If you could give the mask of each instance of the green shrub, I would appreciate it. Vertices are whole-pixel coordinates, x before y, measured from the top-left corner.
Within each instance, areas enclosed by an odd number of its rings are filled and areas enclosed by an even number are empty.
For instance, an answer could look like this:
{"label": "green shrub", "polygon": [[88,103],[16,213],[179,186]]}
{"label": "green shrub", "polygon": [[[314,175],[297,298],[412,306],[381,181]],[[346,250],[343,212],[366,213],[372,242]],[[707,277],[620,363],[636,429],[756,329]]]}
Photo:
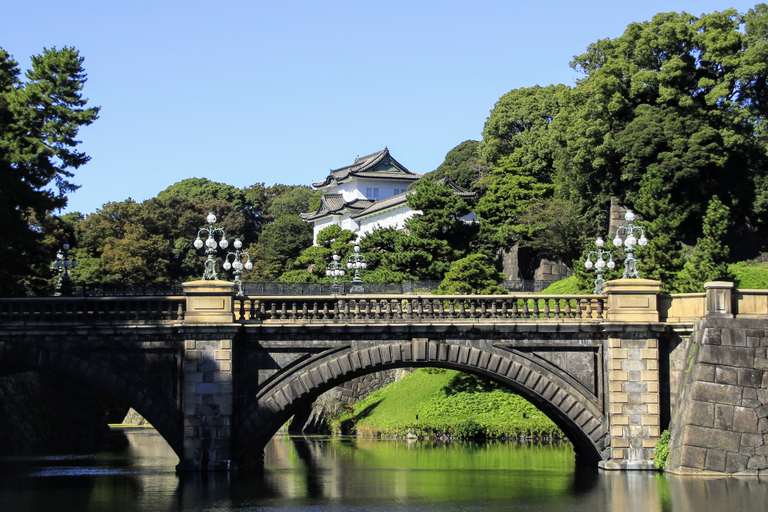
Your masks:
{"label": "green shrub", "polygon": [[541,294],[554,295],[561,295],[582,294],[586,293],[584,291],[579,289],[579,282],[576,276],[572,276],[554,283],[541,292]]}
{"label": "green shrub", "polygon": [[734,278],[735,286],[742,289],[768,289],[768,268],[765,264],[757,263],[739,262],[734,264],[729,265],[729,271],[733,274]]}
{"label": "green shrub", "polygon": [[667,460],[669,455],[669,442],[671,436],[669,430],[664,430],[655,445],[655,449],[654,464],[657,469],[661,470],[665,469]]}

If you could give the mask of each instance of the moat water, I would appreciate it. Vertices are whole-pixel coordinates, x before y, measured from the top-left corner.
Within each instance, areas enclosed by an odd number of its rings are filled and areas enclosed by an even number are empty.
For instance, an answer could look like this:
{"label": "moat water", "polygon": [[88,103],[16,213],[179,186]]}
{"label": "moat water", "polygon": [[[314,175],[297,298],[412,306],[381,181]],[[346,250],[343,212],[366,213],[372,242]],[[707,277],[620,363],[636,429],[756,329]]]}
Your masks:
{"label": "moat water", "polygon": [[0,512],[71,511],[300,511],[304,512],[411,511],[421,512],[480,511],[520,511],[615,512],[767,510],[768,482],[755,479],[720,478],[716,479],[685,478],[646,472],[605,472],[575,466],[572,448],[567,444],[543,445],[506,442],[461,442],[442,444],[425,441],[401,441],[346,438],[276,436],[265,449],[264,472],[229,475],[224,473],[202,474],[176,474],[177,457],[154,429],[124,428],[115,433],[120,446],[91,455],[29,456],[0,458]]}

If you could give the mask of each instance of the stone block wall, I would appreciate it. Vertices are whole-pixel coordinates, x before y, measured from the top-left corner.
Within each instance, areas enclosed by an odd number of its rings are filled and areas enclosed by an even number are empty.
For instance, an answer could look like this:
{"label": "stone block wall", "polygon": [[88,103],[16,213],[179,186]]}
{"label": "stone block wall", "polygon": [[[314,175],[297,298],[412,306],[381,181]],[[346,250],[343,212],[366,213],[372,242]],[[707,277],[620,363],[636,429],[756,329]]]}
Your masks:
{"label": "stone block wall", "polygon": [[627,335],[620,337],[613,337],[608,339],[609,401],[608,414],[611,426],[611,460],[602,462],[600,466],[606,469],[637,470],[653,469],[652,460],[656,441],[660,435],[659,372],[659,348],[657,339],[647,337],[647,333],[638,333],[637,337]]}
{"label": "stone block wall", "polygon": [[373,392],[401,379],[405,373],[410,370],[396,369],[373,373],[359,377],[344,383],[325,393],[322,397],[336,401],[343,405],[350,405],[365,398]]}
{"label": "stone block wall", "polygon": [[408,369],[394,369],[373,373],[350,380],[328,391],[320,396],[311,407],[296,413],[289,427],[289,432],[312,433],[326,433],[326,427],[324,418],[325,414],[334,414],[341,408],[355,403],[365,398],[373,392],[397,381],[412,370]]}
{"label": "stone block wall", "polygon": [[670,455],[667,465],[668,471],[681,474],[721,473],[768,476],[768,333],[768,320],[719,317],[709,316],[700,321],[691,337],[679,393],[679,404],[673,414],[671,425]]}

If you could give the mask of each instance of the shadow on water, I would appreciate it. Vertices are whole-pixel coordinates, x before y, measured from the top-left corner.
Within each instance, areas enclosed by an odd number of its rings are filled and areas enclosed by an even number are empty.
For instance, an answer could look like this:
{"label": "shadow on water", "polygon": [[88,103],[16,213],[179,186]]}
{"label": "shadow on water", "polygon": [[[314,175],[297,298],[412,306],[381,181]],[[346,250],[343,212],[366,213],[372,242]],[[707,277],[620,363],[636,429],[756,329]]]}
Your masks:
{"label": "shadow on water", "polygon": [[267,446],[263,472],[224,473],[174,473],[177,457],[152,429],[128,429],[118,438],[122,443],[96,455],[0,459],[0,511],[9,512],[108,510],[157,512],[162,511],[320,511],[331,510],[384,512],[410,510],[421,512],[465,510],[486,511],[605,512],[698,512],[704,510],[763,510],[768,500],[768,486],[758,480],[682,478],[647,472],[606,472],[574,466],[571,445],[509,442],[458,443],[321,437],[277,437]]}

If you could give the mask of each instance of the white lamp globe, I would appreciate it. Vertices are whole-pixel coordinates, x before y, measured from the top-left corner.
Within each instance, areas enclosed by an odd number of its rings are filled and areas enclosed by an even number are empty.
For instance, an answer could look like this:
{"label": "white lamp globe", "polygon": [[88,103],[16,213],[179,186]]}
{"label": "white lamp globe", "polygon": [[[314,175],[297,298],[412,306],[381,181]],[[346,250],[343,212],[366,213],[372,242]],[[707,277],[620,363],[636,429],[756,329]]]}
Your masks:
{"label": "white lamp globe", "polygon": [[635,220],[635,215],[632,210],[627,210],[626,214],[625,215],[625,219],[627,222],[631,222]]}
{"label": "white lamp globe", "polygon": [[585,263],[585,268],[588,270],[592,268],[593,267],[593,263],[592,261],[588,259]]}
{"label": "white lamp globe", "polygon": [[206,219],[209,224],[213,224],[215,223],[217,219],[216,215],[212,212],[210,212],[207,217]]}

